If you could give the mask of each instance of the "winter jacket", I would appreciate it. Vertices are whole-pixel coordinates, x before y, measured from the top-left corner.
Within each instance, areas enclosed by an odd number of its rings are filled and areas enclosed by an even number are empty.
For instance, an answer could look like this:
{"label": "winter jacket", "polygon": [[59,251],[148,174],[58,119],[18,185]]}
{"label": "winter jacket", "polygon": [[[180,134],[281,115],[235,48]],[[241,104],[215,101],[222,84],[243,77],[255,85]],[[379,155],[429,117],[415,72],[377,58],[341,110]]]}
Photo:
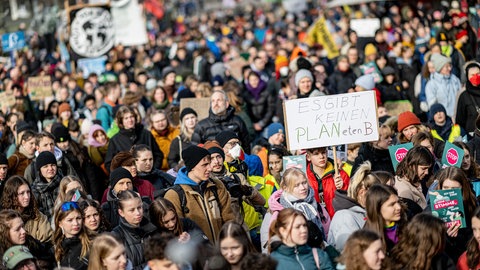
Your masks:
{"label": "winter jacket", "polygon": [[431,129],[431,133],[434,138],[443,141],[447,141],[452,143],[457,139],[462,137],[466,134],[464,130],[457,124],[453,124],[453,123],[450,117],[446,117],[446,123],[442,126],[437,125],[433,119],[432,118],[429,122]]}
{"label": "winter jacket", "polygon": [[144,253],[144,240],[148,237],[152,235],[156,232],[156,228],[147,218],[143,218],[139,226],[138,227],[134,227],[127,222],[126,222],[124,218],[120,218],[120,223],[112,231],[112,233],[116,234],[123,242],[125,246],[127,258],[132,262],[134,270],[140,270],[144,268],[146,264]]}
{"label": "winter jacket", "polygon": [[169,174],[162,171],[156,168],[153,168],[149,173],[143,172],[139,172],[137,177],[147,181],[152,184],[156,191],[157,190],[164,189],[169,187],[173,185],[175,181],[175,178]]}
{"label": "winter jacket", "polygon": [[36,239],[43,243],[51,241],[53,236],[53,231],[51,225],[46,216],[40,212],[37,213],[37,218],[35,219],[30,219],[25,222],[25,229],[28,233],[30,235]]}
{"label": "winter jacket", "polygon": [[[79,177],[73,166],[68,159],[64,158],[63,153],[59,148],[55,146],[54,149],[54,154],[57,161],[57,170],[59,170],[60,171],[62,175],[68,175],[75,176]],[[38,176],[38,170],[36,170],[35,163],[36,158],[34,159],[32,163],[29,164],[25,170],[24,177],[31,185]],[[40,154],[37,150],[35,153],[35,157],[36,157]]]}
{"label": "winter jacket", "polygon": [[[318,177],[313,170],[313,166],[311,163],[307,163],[307,176],[310,186],[314,189],[315,193],[315,199],[320,203],[324,203],[330,217],[333,217],[335,212],[332,205],[333,198],[335,197],[335,192],[337,189],[335,185],[334,178],[335,171],[332,162],[328,161],[323,175]],[[340,190],[347,190],[349,183],[350,179],[347,173],[339,168],[339,173],[343,181],[343,186]],[[319,182],[321,179],[321,191]],[[323,195],[321,200],[320,192]]]}
{"label": "winter jacket", "polygon": [[[277,218],[279,212],[285,208],[280,202],[280,198],[283,194],[283,190],[279,190],[274,192],[268,201],[269,205],[268,211],[265,215],[260,229],[261,243],[262,251],[265,252],[268,244],[269,236],[269,231],[271,223]],[[329,230],[331,220],[326,209],[322,205],[317,203],[317,207],[316,208],[318,212],[322,210],[322,213],[325,218],[322,222],[323,232],[327,233]],[[320,218],[320,215],[317,217]],[[321,207],[321,209],[317,208]]]}
{"label": "winter jacket", "polygon": [[370,143],[364,143],[360,149],[352,169],[352,175],[354,174],[360,165],[369,160],[372,166],[372,171],[387,171],[393,174],[395,173],[391,160],[391,158],[388,149],[384,149],[376,148]]}
{"label": "winter jacket", "polygon": [[276,270],[291,270],[295,269],[302,270],[317,270],[316,262],[313,253],[315,251],[317,251],[320,268],[320,270],[334,269],[328,256],[326,252],[318,248],[313,249],[306,245],[291,247],[287,246],[282,243],[271,252],[271,257],[275,259],[278,263]]}
{"label": "winter jacket", "polygon": [[155,130],[152,127],[151,132],[151,133],[164,156],[162,162],[161,170],[166,171],[170,168],[168,164],[168,160],[167,159],[169,155],[170,147],[171,144],[174,138],[175,138],[180,134],[180,130],[178,128],[174,128],[170,126],[167,127],[168,131],[164,134],[160,134]]}
{"label": "winter jacket", "polygon": [[353,71],[353,70],[349,68],[347,72],[343,72],[339,70],[335,70],[328,78],[329,84],[328,90],[330,94],[340,94],[347,93],[348,89],[352,88],[354,84],[357,77]]}
{"label": "winter jacket", "polygon": [[[172,140],[168,154],[168,164],[169,168],[175,168],[178,164],[181,159],[181,150],[185,149],[189,146],[193,144],[192,142],[187,139],[185,135],[181,134],[180,135],[176,137]],[[180,141],[179,143],[179,139],[180,137]]]}
{"label": "winter jacket", "polygon": [[407,179],[402,178],[398,176],[395,176],[395,184],[394,186],[397,191],[400,198],[403,198],[412,200],[416,203],[423,209],[425,209],[427,205],[425,197],[422,192],[422,190],[421,186],[417,187],[413,186]]}
{"label": "winter jacket", "polygon": [[480,134],[475,133],[473,138],[469,141],[468,141],[467,145],[468,145],[470,149],[473,149],[473,153],[470,154],[475,156],[475,161],[478,163],[480,163]]}
{"label": "winter jacket", "polygon": [[225,130],[230,130],[236,133],[239,137],[242,143],[242,147],[248,154],[250,151],[250,144],[248,131],[245,124],[241,118],[235,114],[235,110],[231,105],[226,109],[226,113],[223,115],[215,115],[210,108],[209,112],[209,116],[199,122],[195,128],[194,134],[192,138],[192,142],[199,143],[204,143],[209,140],[214,140],[216,135]]}
{"label": "winter jacket", "polygon": [[[458,260],[456,265],[457,269],[458,270],[470,270],[469,266],[468,268],[466,252],[464,252],[460,257]],[[480,269],[480,263],[477,265],[476,265],[474,269]]]}
{"label": "winter jacket", "polygon": [[18,150],[13,154],[13,155],[8,158],[8,175],[24,175],[24,173],[29,164],[33,162],[33,158],[29,158],[23,154]]}
{"label": "winter jacket", "polygon": [[352,198],[348,197],[346,192],[342,190],[337,190],[335,197],[333,200],[333,205],[335,210],[335,214],[331,222],[327,242],[339,251],[342,251],[349,236],[354,232],[363,228],[366,221],[366,210],[362,207],[354,200]]}
{"label": "winter jacket", "polygon": [[113,122],[113,117],[114,119],[113,112],[113,108],[114,104],[112,107],[112,103],[104,100],[101,105],[97,112],[96,117],[97,120],[100,120],[102,126],[104,130],[108,132]]}
{"label": "winter jacket", "polygon": [[219,232],[224,223],[235,218],[233,211],[231,209],[231,200],[228,192],[222,182],[210,179],[202,182],[199,184],[195,182],[188,177],[186,167],[182,167],[179,171],[175,184],[180,186],[183,190],[185,194],[185,204],[183,208],[180,199],[176,191],[172,190],[167,191],[164,197],[173,203],[179,217],[186,217],[192,219],[202,230],[213,243],[215,243]]}
{"label": "winter jacket", "polygon": [[57,171],[57,173],[54,177],[50,182],[46,182],[44,178],[39,176],[35,180],[32,185],[32,193],[36,199],[38,207],[41,213],[42,213],[46,216],[48,220],[51,220],[54,210],[55,201],[58,195],[58,191],[60,182],[63,176]]}
{"label": "winter jacket", "polygon": [[86,270],[88,266],[88,253],[86,257],[81,257],[82,244],[80,239],[77,237],[73,237],[71,238],[64,238],[61,243],[64,252],[60,262],[60,266],[66,267],[70,267],[76,270]]}
{"label": "winter jacket", "polygon": [[379,89],[381,92],[381,98],[383,105],[386,102],[392,101],[407,100],[406,93],[400,83],[387,84],[387,83],[388,82],[384,81],[379,85]]}
{"label": "winter jacket", "polygon": [[260,92],[258,99],[255,98],[251,92],[246,89],[242,92],[244,102],[246,103],[247,113],[253,123],[259,123],[261,126],[263,128],[269,125],[275,112],[275,108],[276,96],[274,91],[268,91],[268,87]]}
{"label": "winter jacket", "polygon": [[452,74],[447,77],[436,72],[431,75],[431,79],[427,83],[425,91],[426,95],[426,101],[429,108],[434,104],[438,103],[442,104],[445,108],[448,116],[453,117],[455,112],[454,109],[455,109],[457,93],[461,90],[461,85],[460,81],[456,76]]}
{"label": "winter jacket", "polygon": [[137,124],[135,128],[127,130],[122,128],[116,135],[111,138],[108,148],[107,154],[105,158],[105,166],[108,171],[110,170],[110,165],[113,158],[118,152],[123,151],[130,151],[130,149],[133,145],[144,144],[150,147],[152,151],[154,160],[154,168],[160,168],[163,160],[164,156],[152,135],[150,132],[144,129],[143,125]]}
{"label": "winter jacket", "polygon": [[475,121],[478,115],[476,105],[480,107],[480,86],[475,87],[467,79],[466,86],[466,90],[460,94],[457,104],[457,108],[455,122],[465,129],[468,133],[475,132]]}

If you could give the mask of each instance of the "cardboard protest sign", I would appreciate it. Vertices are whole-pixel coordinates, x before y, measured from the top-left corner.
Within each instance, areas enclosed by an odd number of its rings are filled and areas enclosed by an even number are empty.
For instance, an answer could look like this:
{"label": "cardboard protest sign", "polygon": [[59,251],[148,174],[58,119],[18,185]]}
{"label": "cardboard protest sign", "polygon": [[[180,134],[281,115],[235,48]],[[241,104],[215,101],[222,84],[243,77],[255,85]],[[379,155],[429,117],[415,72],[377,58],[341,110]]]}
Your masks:
{"label": "cardboard protest sign", "polygon": [[380,28],[381,22],[380,24],[380,19],[376,18],[369,18],[365,19],[354,19],[350,20],[350,28],[356,31],[358,37],[373,37],[375,36],[375,32]]}
{"label": "cardboard protest sign", "polygon": [[461,224],[461,228],[466,228],[465,213],[463,203],[462,190],[459,188],[456,189],[440,190],[428,191],[429,195],[431,204],[432,215],[437,217],[443,220],[448,228],[452,226],[457,224]]}
{"label": "cardboard protest sign", "polygon": [[442,164],[448,166],[454,166],[460,168],[463,160],[464,154],[464,150],[447,141],[446,143],[445,141],[445,147],[442,156]]}
{"label": "cardboard protest sign", "polygon": [[306,174],[307,165],[306,164],[306,155],[295,155],[293,156],[283,156],[283,172],[288,169],[291,168],[297,168],[301,170]]}
{"label": "cardboard protest sign", "polygon": [[107,56],[100,56],[102,57],[92,58],[87,58],[79,59],[77,62],[77,69],[82,71],[84,79],[88,78],[88,74],[94,73],[98,75],[98,76],[102,74],[105,70],[105,65],[107,60]]}
{"label": "cardboard protest sign", "polygon": [[181,99],[180,100],[180,112],[185,108],[189,107],[196,111],[197,112],[198,118],[199,121],[208,117],[209,113],[210,105],[210,98],[183,98]]}
{"label": "cardboard protest sign", "polygon": [[310,98],[289,100],[284,102],[284,108],[287,144],[290,150],[304,149],[344,144],[372,141],[378,140],[378,122],[376,108],[375,91],[364,91],[364,92],[314,97]]}
{"label": "cardboard protest sign", "polygon": [[6,105],[7,107],[11,107],[16,104],[15,103],[16,101],[13,93],[12,92],[6,93],[8,92],[0,92],[0,100],[2,105]]}
{"label": "cardboard protest sign", "polygon": [[20,31],[16,32],[8,33],[2,35],[1,39],[2,43],[2,51],[4,52],[8,52],[21,49],[26,45],[24,32]]}
{"label": "cardboard protest sign", "polygon": [[38,76],[36,77],[29,77],[27,82],[29,95],[31,100],[43,100],[45,97],[52,96],[52,85],[51,80],[49,76]]}
{"label": "cardboard protest sign", "polygon": [[118,0],[109,2],[112,6],[111,11],[115,36],[115,44],[121,44],[125,46],[135,46],[145,44],[148,42],[146,22],[142,12],[142,7],[138,4],[138,0]]}
{"label": "cardboard protest sign", "polygon": [[390,156],[395,172],[398,165],[403,159],[411,148],[413,148],[413,143],[409,142],[411,143],[408,143],[396,145],[389,146],[388,148],[390,155]]}

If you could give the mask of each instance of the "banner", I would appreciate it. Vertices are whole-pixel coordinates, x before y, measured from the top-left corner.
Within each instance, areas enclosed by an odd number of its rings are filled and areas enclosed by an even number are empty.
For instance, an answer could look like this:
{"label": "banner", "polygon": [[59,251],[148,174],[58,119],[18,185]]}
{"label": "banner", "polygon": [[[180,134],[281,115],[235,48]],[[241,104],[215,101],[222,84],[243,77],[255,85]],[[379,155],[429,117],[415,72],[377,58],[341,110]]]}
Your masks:
{"label": "banner", "polygon": [[444,150],[442,156],[442,164],[445,166],[454,166],[460,168],[463,160],[464,155],[464,151],[462,148],[458,147],[451,143],[447,141],[445,144]]}
{"label": "banner", "polygon": [[106,7],[86,7],[81,9],[71,10],[70,15],[71,20],[70,27],[71,27],[70,34],[69,43],[73,51],[77,54],[84,57],[91,58],[98,57],[107,53],[114,46],[114,30],[112,17],[108,8]]}
{"label": "banner", "polygon": [[431,204],[432,215],[441,219],[445,222],[447,228],[448,228],[454,225],[461,224],[461,228],[466,228],[465,213],[463,202],[462,190],[459,188],[456,189],[440,190],[428,191]]}
{"label": "banner", "polygon": [[403,160],[410,149],[413,148],[413,143],[409,142],[410,143],[407,143],[396,145],[389,146],[388,148],[390,155],[391,160],[394,170],[396,171],[398,164]]}
{"label": "banner", "polygon": [[312,42],[314,43],[310,45],[320,44],[327,50],[327,58],[332,59],[340,55],[339,50],[332,37],[330,32],[327,27],[326,22],[324,17],[322,15],[317,21],[310,29],[308,33],[308,37],[311,43]]}
{"label": "banner", "polygon": [[52,96],[53,95],[52,90],[52,86],[50,76],[38,76],[36,77],[30,77],[29,76],[27,86],[28,84],[28,90],[30,97],[31,100],[42,100],[46,97]]}
{"label": "banner", "polygon": [[26,46],[24,32],[20,31],[16,32],[15,32],[3,34],[1,39],[2,41],[2,51],[4,52],[8,52],[21,49]]}
{"label": "banner", "polygon": [[379,137],[375,94],[374,90],[361,92],[288,100],[284,102],[284,110],[287,138],[287,145],[290,150],[304,149],[336,145],[372,141],[377,141]]}
{"label": "banner", "polygon": [[89,74],[94,73],[98,75],[96,76],[100,76],[105,70],[105,65],[107,60],[107,56],[100,56],[102,57],[93,58],[89,58],[79,59],[77,62],[77,69],[82,71],[84,79],[88,78]]}
{"label": "banner", "polygon": [[379,29],[381,24],[379,19],[377,18],[368,18],[366,19],[354,19],[350,20],[350,28],[356,31],[358,37],[373,37],[375,36],[375,32]]}
{"label": "banner", "polygon": [[142,6],[138,4],[138,0],[130,0],[126,1],[122,0],[111,1],[111,11],[115,35],[115,44],[121,44],[125,46],[133,46],[145,44],[148,42],[146,23],[142,13]]}

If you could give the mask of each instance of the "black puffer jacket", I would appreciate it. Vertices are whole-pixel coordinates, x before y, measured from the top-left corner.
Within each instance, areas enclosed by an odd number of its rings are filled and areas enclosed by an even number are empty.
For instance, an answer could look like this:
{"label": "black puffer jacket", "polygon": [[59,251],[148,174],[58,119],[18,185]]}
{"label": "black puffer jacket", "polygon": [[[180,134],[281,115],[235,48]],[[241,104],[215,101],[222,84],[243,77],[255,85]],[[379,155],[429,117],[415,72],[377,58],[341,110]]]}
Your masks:
{"label": "black puffer jacket", "polygon": [[72,238],[65,238],[61,243],[64,253],[63,257],[60,262],[60,265],[64,267],[70,267],[76,270],[86,270],[88,266],[88,253],[86,257],[81,257],[82,244],[80,239],[77,236]]}
{"label": "black puffer jacket", "polygon": [[147,173],[143,172],[139,172],[138,175],[139,178],[145,180],[149,181],[155,188],[155,190],[158,190],[167,188],[173,186],[173,185],[175,181],[175,177],[156,168],[153,168],[151,172]]}
{"label": "black puffer jacket", "polygon": [[262,127],[266,127],[270,123],[275,112],[276,99],[277,97],[275,92],[269,91],[269,87],[260,92],[260,95],[257,101],[251,92],[246,89],[243,92],[243,98],[246,104],[248,117],[249,116],[253,123],[259,123]]}
{"label": "black puffer jacket", "polygon": [[[170,149],[168,157],[168,164],[170,168],[175,168],[178,164],[181,159],[181,154],[180,156],[181,150],[182,150],[193,144],[195,144],[188,140],[186,136],[184,134],[180,134],[180,141],[179,143],[179,138],[178,136],[172,140],[171,144],[170,145]],[[180,148],[180,144],[181,142],[181,146]]]}
{"label": "black puffer jacket", "polygon": [[225,130],[230,130],[236,133],[239,137],[242,143],[242,146],[245,152],[250,153],[250,143],[249,138],[248,131],[245,124],[241,118],[235,114],[235,109],[230,105],[226,110],[226,115],[215,115],[210,108],[208,117],[200,121],[197,125],[193,136],[192,141],[196,143],[204,143],[209,140],[214,140],[216,135]]}
{"label": "black puffer jacket", "polygon": [[337,69],[328,77],[329,85],[328,90],[330,94],[338,94],[347,93],[348,89],[352,88],[352,86],[354,83],[357,77],[353,71],[353,70],[349,69],[345,72],[343,72]]}
{"label": "black puffer jacket", "polygon": [[387,171],[395,174],[391,160],[389,152],[387,149],[382,149],[374,148],[371,143],[364,143],[359,151],[357,158],[355,159],[355,163],[352,169],[352,176],[361,164],[366,161],[370,161],[372,166],[372,171]]}
{"label": "black puffer jacket", "polygon": [[125,246],[126,250],[127,258],[132,262],[134,270],[143,270],[146,264],[144,256],[144,252],[143,243],[146,238],[154,234],[157,228],[144,217],[141,222],[139,227],[133,227],[122,218],[120,218],[120,224],[111,231],[118,236],[123,242]]}
{"label": "black puffer jacket", "polygon": [[457,104],[456,118],[455,122],[465,129],[469,133],[475,131],[475,122],[478,115],[477,108],[476,110],[476,105],[480,107],[480,86],[475,87],[467,79],[466,86],[466,90],[460,94]]}
{"label": "black puffer jacket", "polygon": [[154,168],[161,168],[162,163],[164,156],[151,133],[149,131],[145,130],[143,125],[137,124],[134,129],[129,129],[129,130],[121,128],[119,132],[111,138],[105,159],[105,166],[107,170],[110,170],[110,165],[113,158],[118,152],[123,151],[129,151],[133,145],[144,144],[150,147],[152,151],[154,160]]}

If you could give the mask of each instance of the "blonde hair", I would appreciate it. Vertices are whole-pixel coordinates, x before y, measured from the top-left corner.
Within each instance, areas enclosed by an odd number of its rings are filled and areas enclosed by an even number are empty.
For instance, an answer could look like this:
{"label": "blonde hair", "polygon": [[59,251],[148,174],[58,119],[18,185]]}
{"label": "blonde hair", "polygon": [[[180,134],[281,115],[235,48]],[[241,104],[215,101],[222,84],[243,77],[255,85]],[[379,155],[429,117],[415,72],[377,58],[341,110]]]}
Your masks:
{"label": "blonde hair", "polygon": [[104,266],[103,260],[110,255],[111,252],[116,248],[124,244],[111,233],[103,233],[96,237],[92,244],[92,246],[88,262],[89,262],[88,266],[88,270],[104,270],[108,269]]}
{"label": "blonde hair", "polygon": [[69,175],[64,177],[63,177],[61,181],[60,181],[57,198],[56,197],[55,205],[57,205],[61,204],[66,201],[66,197],[67,193],[66,191],[68,184],[72,183],[73,182],[77,182],[79,183],[81,188],[79,190],[85,193],[85,189],[82,182],[77,176]]}
{"label": "blonde hair", "polygon": [[300,169],[296,168],[288,168],[284,173],[280,184],[281,188],[285,191],[290,192],[292,191],[295,185],[295,180],[300,179],[298,178],[302,177],[308,180],[305,174]]}
{"label": "blonde hair", "polygon": [[355,173],[350,180],[350,183],[347,192],[348,197],[353,199],[358,202],[359,202],[358,194],[361,189],[364,188],[366,192],[372,185],[377,184],[381,184],[379,180],[376,176],[372,174],[371,170],[371,162],[367,161],[361,164]]}

